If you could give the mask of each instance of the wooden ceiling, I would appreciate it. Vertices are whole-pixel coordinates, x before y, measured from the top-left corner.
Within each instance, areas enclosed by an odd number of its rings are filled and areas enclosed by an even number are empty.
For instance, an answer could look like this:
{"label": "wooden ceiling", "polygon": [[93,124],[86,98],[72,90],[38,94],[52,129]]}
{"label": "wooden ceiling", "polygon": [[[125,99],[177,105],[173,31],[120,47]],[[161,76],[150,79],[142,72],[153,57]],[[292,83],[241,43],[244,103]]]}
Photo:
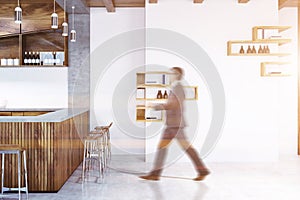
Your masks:
{"label": "wooden ceiling", "polygon": [[[22,16],[22,21],[21,28],[22,32],[31,32],[39,30],[47,30],[51,29],[51,15],[53,12],[53,0],[23,0],[21,5],[23,11]],[[0,0],[0,30],[0,35],[4,35],[15,34],[20,32],[20,25],[14,23],[14,10],[17,4],[17,1],[7,0]],[[59,17],[59,25],[61,25],[63,21],[64,12],[62,8],[56,3],[56,12]]]}

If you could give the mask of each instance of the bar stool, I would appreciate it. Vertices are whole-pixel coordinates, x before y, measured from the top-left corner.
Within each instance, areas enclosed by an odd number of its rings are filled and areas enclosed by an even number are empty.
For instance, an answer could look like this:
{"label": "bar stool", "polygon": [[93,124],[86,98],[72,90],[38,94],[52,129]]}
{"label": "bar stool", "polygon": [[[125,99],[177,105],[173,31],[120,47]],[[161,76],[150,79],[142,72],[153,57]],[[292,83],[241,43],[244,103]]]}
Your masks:
{"label": "bar stool", "polygon": [[104,150],[103,143],[103,135],[90,135],[92,136],[87,136],[84,141],[84,154],[83,158],[82,177],[82,181],[84,181],[85,175],[85,171],[86,169],[90,170],[93,165],[94,161],[98,163],[99,171],[99,178],[103,177],[104,169],[104,153],[103,148]]}
{"label": "bar stool", "polygon": [[[2,196],[4,191],[18,191],[19,196],[19,200],[21,200],[21,191],[27,192],[26,193],[26,197],[28,200],[28,189],[27,176],[26,157],[26,151],[18,145],[12,144],[0,144],[0,152],[2,155],[2,160],[1,175],[2,179],[1,192]],[[14,188],[4,187],[4,173],[5,159],[5,155],[8,154],[14,154],[18,156],[17,162],[18,164],[18,188]],[[21,187],[21,157],[23,153],[24,172],[25,183],[25,187]]]}
{"label": "bar stool", "polygon": [[105,155],[107,159],[105,160],[110,160],[111,158],[111,150],[110,135],[110,127],[112,126],[113,122],[112,122],[107,126],[96,126],[95,129],[97,131],[99,131],[103,133],[104,135],[105,133],[105,144],[106,142],[105,149]]}

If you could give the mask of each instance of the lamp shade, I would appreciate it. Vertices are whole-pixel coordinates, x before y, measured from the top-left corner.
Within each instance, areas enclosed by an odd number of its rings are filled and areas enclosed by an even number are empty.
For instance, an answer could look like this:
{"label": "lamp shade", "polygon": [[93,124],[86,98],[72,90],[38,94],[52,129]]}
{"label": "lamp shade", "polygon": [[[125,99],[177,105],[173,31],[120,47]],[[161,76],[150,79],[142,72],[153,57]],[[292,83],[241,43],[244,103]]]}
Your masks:
{"label": "lamp shade", "polygon": [[76,42],[76,31],[75,30],[71,30],[70,35],[70,41],[72,42]]}
{"label": "lamp shade", "polygon": [[22,11],[21,7],[17,6],[15,9],[15,23],[20,24],[22,23]]}
{"label": "lamp shade", "polygon": [[58,28],[58,15],[56,13],[52,13],[51,18],[51,28],[56,29]]}
{"label": "lamp shade", "polygon": [[67,22],[63,22],[62,25],[62,31],[63,29],[62,36],[66,37],[67,35],[68,37],[68,23]]}

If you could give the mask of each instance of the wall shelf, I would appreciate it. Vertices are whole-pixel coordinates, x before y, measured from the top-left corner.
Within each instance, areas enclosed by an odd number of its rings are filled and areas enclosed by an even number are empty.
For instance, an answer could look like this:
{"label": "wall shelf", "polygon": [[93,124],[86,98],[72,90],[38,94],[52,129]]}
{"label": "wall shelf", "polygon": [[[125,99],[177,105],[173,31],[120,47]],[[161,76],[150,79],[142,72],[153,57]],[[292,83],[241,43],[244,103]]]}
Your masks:
{"label": "wall shelf", "polygon": [[[169,78],[170,72],[158,71],[152,71],[150,72],[140,72],[136,73],[136,101],[139,101],[143,104],[136,105],[136,122],[162,122],[164,117],[163,111],[156,111],[147,105],[147,102],[165,103],[169,99],[163,98],[156,98],[157,92],[163,88],[162,96],[165,90],[169,96],[169,91],[171,87],[170,79]],[[183,86],[185,90],[186,96],[186,100],[198,100],[198,86]],[[152,117],[156,119],[149,119],[146,117]],[[150,112],[153,112],[152,115]]]}
{"label": "wall shelf", "polygon": [[[292,40],[288,38],[284,38],[278,34],[291,28],[291,26],[256,26],[252,28],[252,40],[231,40],[227,42],[227,56],[265,56],[282,57],[291,55],[291,53],[280,52],[277,47],[291,42]],[[261,76],[266,77],[276,77],[289,76],[290,74],[283,73],[279,70],[275,71],[270,71],[270,65],[275,65],[279,66],[288,64],[288,62],[261,62]],[[247,53],[248,48],[249,49],[251,53]],[[263,52],[261,48],[264,48]],[[256,51],[252,51],[253,48]]]}
{"label": "wall shelf", "polygon": [[[278,33],[280,33],[287,30],[291,28],[291,26],[256,26],[252,28],[252,40],[254,40],[265,39],[267,35],[268,38],[268,36],[266,32],[269,31],[272,33],[274,33],[274,31]],[[260,33],[258,32],[261,32],[261,37],[259,37]]]}
{"label": "wall shelf", "polygon": [[[233,45],[238,45],[239,43],[242,47],[244,44],[253,45],[262,45],[275,44],[279,46],[286,44],[291,42],[291,39],[287,38],[282,38],[278,33],[286,30],[292,27],[289,26],[256,26],[252,28],[252,40],[232,40],[227,42],[227,55],[230,56],[248,56],[248,53],[242,54],[238,51],[233,51]],[[259,55],[260,56],[266,56],[264,55],[273,56],[284,56],[291,55],[288,53],[280,53],[278,52],[274,53],[272,52],[268,54],[263,53],[255,54],[254,53],[255,56]],[[268,31],[267,30],[272,31],[266,38],[266,33],[264,32]],[[260,30],[263,33],[259,33]],[[244,49],[244,52],[246,52],[246,49]],[[257,52],[258,48],[256,48]]]}
{"label": "wall shelf", "polygon": [[[262,62],[261,65],[261,76],[264,77],[285,77],[290,76],[292,75],[286,72],[282,72],[284,71],[282,70],[284,66],[290,64],[290,62]],[[274,71],[273,71],[269,68],[276,66],[276,70]]]}

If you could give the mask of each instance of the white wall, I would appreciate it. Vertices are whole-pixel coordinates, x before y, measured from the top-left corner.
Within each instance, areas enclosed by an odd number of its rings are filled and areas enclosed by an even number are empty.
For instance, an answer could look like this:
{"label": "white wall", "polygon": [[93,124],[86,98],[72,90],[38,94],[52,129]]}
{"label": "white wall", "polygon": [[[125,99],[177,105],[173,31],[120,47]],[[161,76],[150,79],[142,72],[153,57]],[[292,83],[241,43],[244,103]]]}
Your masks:
{"label": "white wall", "polygon": [[298,13],[297,8],[282,8],[279,13],[279,25],[285,25],[292,26],[292,28],[282,33],[287,38],[291,38],[293,42],[289,44],[282,46],[283,50],[289,51],[293,54],[288,58],[291,64],[287,66],[291,72],[292,76],[288,78],[281,79],[279,82],[279,100],[280,104],[279,115],[279,123],[280,155],[282,159],[294,157],[297,155],[298,137],[298,128],[297,124],[298,114],[298,86],[297,88],[298,82],[297,72],[298,64],[297,66],[298,46]]}
{"label": "white wall", "polygon": [[[194,4],[190,1],[180,0],[165,0],[155,4],[146,4],[145,12],[143,8],[117,9],[116,13],[108,13],[102,8],[91,9],[91,89],[91,111],[95,111],[95,115],[91,117],[91,127],[100,124],[107,124],[111,121],[118,121],[119,116],[127,116],[134,127],[118,122],[112,128],[113,153],[140,153],[156,151],[158,136],[146,141],[146,146],[141,138],[145,134],[141,129],[145,124],[135,122],[134,105],[135,71],[140,70],[146,58],[146,64],[158,64],[166,66],[182,65],[186,70],[188,79],[191,85],[195,84],[199,85],[199,98],[198,102],[199,116],[197,135],[194,144],[199,153],[209,125],[212,111],[212,106],[208,89],[204,82],[205,77],[195,75],[193,66],[188,62],[177,56],[167,52],[152,50],[147,50],[145,59],[143,51],[131,52],[113,61],[106,66],[99,66],[104,55],[99,55],[95,53],[105,42],[118,34],[144,27],[168,29],[187,36],[201,46],[207,53],[214,63],[221,77],[225,89],[226,101],[226,117],[221,137],[212,153],[207,157],[205,161],[277,161],[280,155],[295,155],[297,143],[297,100],[296,94],[297,83],[295,73],[291,77],[277,78],[260,77],[260,62],[267,61],[294,60],[296,53],[297,42],[295,36],[297,22],[295,9],[283,9],[279,15],[277,2],[272,0],[253,0],[246,4],[238,4],[236,0],[221,1],[217,0],[206,1],[202,4]],[[279,48],[292,52],[292,56],[283,58],[262,56],[263,57],[227,57],[226,46],[228,40],[252,40],[252,27],[262,25],[292,25],[293,29],[286,32],[284,36],[293,38],[292,44]],[[161,130],[163,124],[152,124],[155,130]],[[120,104],[113,108],[115,97],[120,98]],[[190,109],[187,113],[188,122],[194,117]],[[295,61],[289,67],[294,73],[296,70]],[[186,130],[190,137],[194,124]],[[122,98],[120,87],[126,91]],[[100,74],[94,73],[99,71],[99,67],[104,69]],[[148,134],[150,124],[146,124]],[[146,70],[153,69],[147,65]],[[126,42],[119,45],[127,46]],[[121,93],[116,96],[115,91]],[[124,107],[124,100],[128,101]],[[122,87],[118,84],[124,83]],[[148,160],[152,159],[151,155]]]}
{"label": "white wall", "polygon": [[8,101],[7,108],[63,108],[67,107],[68,103],[68,68],[22,68],[18,67],[16,68],[0,68],[0,99],[5,99]]}
{"label": "white wall", "polygon": [[[117,35],[140,28],[145,27],[144,14],[144,8],[117,8],[115,13],[107,13],[106,8],[92,8],[91,11],[91,85],[91,130],[96,125],[105,125],[112,121],[114,122],[111,131],[112,150],[113,154],[144,154],[144,130],[143,126],[135,121],[135,107],[134,96],[136,80],[136,72],[142,69],[145,62],[144,57],[145,53],[143,49],[139,51],[128,52],[124,55],[116,55],[120,56],[103,67],[102,63],[106,56],[110,56],[115,53],[121,48],[125,49],[130,46],[131,41],[125,41],[119,42],[114,46],[111,42],[105,47],[110,50],[101,53],[104,47],[102,45],[110,39]],[[144,41],[144,33],[136,38]]]}
{"label": "white wall", "polygon": [[[193,40],[201,46],[207,53],[213,61],[222,78],[226,96],[226,118],[221,138],[213,152],[206,159],[209,161],[273,161],[279,159],[279,132],[285,132],[285,130],[281,130],[282,124],[287,125],[287,121],[281,122],[284,119],[279,116],[287,105],[289,108],[285,115],[287,115],[291,112],[289,125],[294,128],[288,129],[293,135],[296,124],[295,116],[296,100],[294,95],[290,95],[290,99],[284,98],[279,98],[284,90],[286,91],[290,88],[295,88],[295,81],[288,81],[294,77],[284,78],[268,78],[260,77],[260,62],[277,60],[277,57],[228,57],[226,54],[226,44],[228,40],[251,40],[252,26],[267,25],[279,25],[278,2],[271,0],[253,0],[246,4],[238,4],[236,0],[223,1],[217,0],[204,1],[204,4],[194,4],[190,1],[174,0],[165,0],[155,4],[146,4],[146,28],[160,28],[172,30],[185,35]],[[161,62],[175,64],[168,60],[161,60],[161,56],[156,56],[147,51],[146,58],[148,64]],[[209,107],[209,102],[199,99],[200,104],[204,107]],[[199,152],[201,149],[201,141],[194,143]],[[204,110],[201,114],[209,116],[209,110]],[[149,141],[146,145],[152,147],[155,143]],[[199,132],[199,138],[204,133]],[[187,64],[186,68],[191,68]],[[295,141],[290,143],[295,145]],[[282,81],[286,83],[281,84]]]}

